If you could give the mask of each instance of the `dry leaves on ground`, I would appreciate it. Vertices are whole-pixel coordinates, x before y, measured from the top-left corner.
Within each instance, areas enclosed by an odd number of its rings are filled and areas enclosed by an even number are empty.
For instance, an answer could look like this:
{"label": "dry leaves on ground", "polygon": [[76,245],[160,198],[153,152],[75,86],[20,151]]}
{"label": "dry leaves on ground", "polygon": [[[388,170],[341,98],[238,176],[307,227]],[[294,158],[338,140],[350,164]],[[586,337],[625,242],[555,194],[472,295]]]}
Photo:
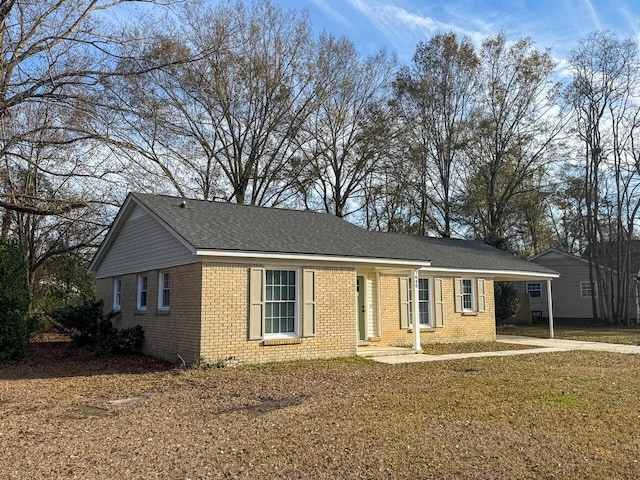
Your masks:
{"label": "dry leaves on ground", "polygon": [[287,363],[203,371],[180,371],[145,357],[93,358],[69,344],[43,343],[24,361],[0,367],[0,479],[43,478],[348,478],[633,478],[639,475],[640,424],[640,357],[590,352],[570,352],[392,366],[356,359]]}

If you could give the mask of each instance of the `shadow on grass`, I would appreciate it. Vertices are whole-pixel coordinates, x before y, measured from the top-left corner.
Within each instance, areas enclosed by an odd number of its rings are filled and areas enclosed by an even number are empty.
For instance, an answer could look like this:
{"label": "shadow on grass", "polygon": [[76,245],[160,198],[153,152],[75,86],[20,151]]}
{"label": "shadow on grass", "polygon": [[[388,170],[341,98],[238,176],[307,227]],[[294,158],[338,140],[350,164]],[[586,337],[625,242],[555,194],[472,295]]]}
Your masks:
{"label": "shadow on grass", "polygon": [[44,379],[103,375],[138,374],[171,370],[174,366],[169,363],[143,355],[97,356],[86,350],[78,347],[68,339],[56,338],[54,339],[37,340],[30,343],[27,356],[23,359],[0,365],[0,380]]}

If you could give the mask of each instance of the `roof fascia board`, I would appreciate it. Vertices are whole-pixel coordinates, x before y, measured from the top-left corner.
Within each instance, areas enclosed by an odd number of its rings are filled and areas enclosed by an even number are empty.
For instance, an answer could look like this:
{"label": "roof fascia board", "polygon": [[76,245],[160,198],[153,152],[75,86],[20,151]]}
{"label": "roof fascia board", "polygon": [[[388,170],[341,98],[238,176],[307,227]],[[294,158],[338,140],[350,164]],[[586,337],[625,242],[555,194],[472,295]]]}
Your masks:
{"label": "roof fascia board", "polygon": [[431,262],[425,261],[422,262],[396,259],[357,257],[324,255],[316,254],[290,254],[270,252],[235,251],[219,250],[196,250],[195,254],[202,257],[242,258],[251,259],[263,259],[289,261],[306,261],[357,264],[405,266],[409,268],[417,269],[430,266]]}

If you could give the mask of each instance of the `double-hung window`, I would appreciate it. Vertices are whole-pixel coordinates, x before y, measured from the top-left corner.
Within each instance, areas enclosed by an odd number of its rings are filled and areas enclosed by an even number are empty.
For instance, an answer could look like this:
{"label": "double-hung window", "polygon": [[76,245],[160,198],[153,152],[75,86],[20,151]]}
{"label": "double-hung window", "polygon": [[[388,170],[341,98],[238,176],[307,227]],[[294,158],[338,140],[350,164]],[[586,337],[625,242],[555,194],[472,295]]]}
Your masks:
{"label": "double-hung window", "polygon": [[418,278],[418,308],[419,322],[420,326],[428,327],[431,326],[430,303],[430,299],[429,278]]}
{"label": "double-hung window", "polygon": [[541,288],[541,283],[537,282],[527,282],[526,285],[526,293],[528,293],[531,298],[540,298],[542,289]]}
{"label": "double-hung window", "polygon": [[148,275],[139,275],[138,278],[137,303],[137,310],[146,310],[147,306],[148,288]]}
{"label": "double-hung window", "polygon": [[121,306],[122,278],[115,278],[113,284],[113,310],[120,310]]}
{"label": "double-hung window", "polygon": [[596,285],[588,281],[581,281],[580,284],[580,288],[581,298],[591,298],[592,296],[597,297],[597,289]]}
{"label": "double-hung window", "polygon": [[[411,278],[406,278],[407,285],[408,307],[408,315],[409,327],[413,327],[413,319],[416,311],[418,316],[418,320],[420,327],[430,327],[431,325],[429,278],[418,278],[418,286],[417,295],[414,294],[413,282]],[[417,307],[414,307],[414,297],[417,297]]]}
{"label": "double-hung window", "polygon": [[265,335],[280,336],[297,336],[296,308],[297,310],[297,287],[296,270],[265,270],[265,302],[264,329]]}
{"label": "double-hung window", "polygon": [[462,303],[463,311],[475,311],[475,303],[474,286],[474,282],[470,279],[462,279],[461,282],[462,292],[461,290],[462,299]]}
{"label": "double-hung window", "polygon": [[158,310],[169,310],[170,306],[170,272],[159,272],[158,299]]}

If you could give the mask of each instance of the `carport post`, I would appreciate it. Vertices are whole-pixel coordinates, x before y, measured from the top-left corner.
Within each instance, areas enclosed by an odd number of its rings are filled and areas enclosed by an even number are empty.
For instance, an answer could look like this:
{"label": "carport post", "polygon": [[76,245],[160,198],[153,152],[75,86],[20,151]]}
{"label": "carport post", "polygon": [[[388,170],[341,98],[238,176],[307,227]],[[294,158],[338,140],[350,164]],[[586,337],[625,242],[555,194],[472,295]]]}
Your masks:
{"label": "carport post", "polygon": [[550,338],[554,338],[554,324],[553,313],[552,296],[551,281],[549,278],[547,281],[547,294],[548,312],[549,324]]}
{"label": "carport post", "polygon": [[418,270],[417,269],[413,271],[413,294],[412,298],[413,304],[412,313],[413,333],[414,349],[416,353],[421,353],[422,351],[420,339],[420,332],[419,313],[418,309],[419,301],[418,299],[419,291]]}

